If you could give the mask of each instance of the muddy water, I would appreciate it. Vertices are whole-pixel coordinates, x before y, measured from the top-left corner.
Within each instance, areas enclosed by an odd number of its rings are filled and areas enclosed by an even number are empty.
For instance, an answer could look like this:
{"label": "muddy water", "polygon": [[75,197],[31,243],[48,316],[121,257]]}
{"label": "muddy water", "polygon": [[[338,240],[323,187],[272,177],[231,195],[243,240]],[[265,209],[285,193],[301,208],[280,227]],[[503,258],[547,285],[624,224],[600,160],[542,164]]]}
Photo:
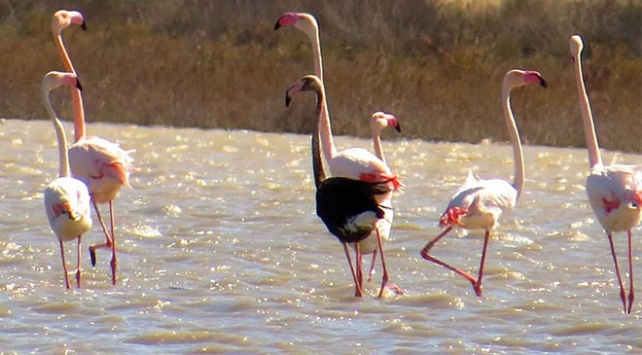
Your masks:
{"label": "muddy water", "polygon": [[[381,300],[376,298],[380,273],[367,286],[363,299],[354,299],[352,280],[340,245],[327,231],[315,215],[308,136],[215,130],[179,129],[98,124],[89,125],[88,131],[133,149],[137,170],[132,175],[131,188],[124,189],[117,200],[118,286],[110,286],[109,252],[100,251],[98,266],[91,268],[85,246],[102,240],[101,230],[94,227],[83,239],[83,289],[68,291],[64,289],[58,244],[44,217],[42,189],[55,177],[58,162],[54,130],[49,121],[6,120],[0,128],[1,159],[0,184],[3,206],[0,210],[0,343],[3,351],[56,353],[135,352],[317,352],[330,353],[415,352],[490,353],[599,352],[642,352],[642,298],[636,300],[632,315],[623,314],[607,240],[589,208],[583,186],[587,169],[586,151],[526,146],[527,179],[525,191],[513,212],[504,216],[489,246],[483,297],[476,297],[469,283],[445,269],[420,259],[419,249],[438,232],[437,219],[470,167],[481,177],[507,177],[513,172],[510,146],[486,143],[476,145],[406,141],[384,142],[390,166],[405,177],[406,191],[394,197],[395,212],[392,239],[385,246],[392,280],[406,292],[403,296],[388,294]],[[433,254],[473,273],[477,271],[483,236],[472,232],[466,236],[449,235],[433,249]],[[641,231],[638,227],[634,241],[637,284],[641,284]],[[605,153],[605,159],[642,165],[642,156]],[[367,140],[337,137],[338,147],[357,146],[371,148]],[[619,235],[617,243],[622,265],[626,271],[626,239]],[[74,270],[75,243],[67,243],[67,258]]]}

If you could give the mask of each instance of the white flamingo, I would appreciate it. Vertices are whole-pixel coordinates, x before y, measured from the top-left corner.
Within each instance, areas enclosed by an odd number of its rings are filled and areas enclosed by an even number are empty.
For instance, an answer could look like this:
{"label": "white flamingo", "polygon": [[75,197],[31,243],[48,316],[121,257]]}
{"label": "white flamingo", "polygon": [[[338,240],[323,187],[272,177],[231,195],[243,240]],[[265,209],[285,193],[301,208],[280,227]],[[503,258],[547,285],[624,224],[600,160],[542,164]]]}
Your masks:
{"label": "white flamingo", "polygon": [[44,207],[50,225],[59,240],[66,288],[70,287],[63,243],[77,238],[77,258],[76,285],[80,289],[81,275],[81,236],[90,230],[92,223],[90,212],[90,196],[86,185],[80,180],[71,177],[66,145],[66,139],[63,127],[56,115],[49,100],[49,92],[56,88],[65,85],[80,89],[80,85],[74,73],[48,72],[42,82],[42,93],[45,106],[52,121],[57,135],[60,161],[59,177],[51,182],[44,191]]}
{"label": "white flamingo", "polygon": [[[395,191],[403,186],[400,178],[393,174],[383,159],[383,153],[379,136],[380,128],[375,135],[373,130],[373,143],[375,147],[376,156],[364,149],[354,148],[338,151],[333,140],[329,115],[326,105],[326,113],[320,117],[319,123],[324,157],[328,164],[329,171],[332,176],[340,176],[372,182],[391,181]],[[275,30],[286,26],[293,26],[303,32],[309,37],[312,44],[315,74],[323,83],[323,68],[318,23],[312,14],[287,12],[281,15],[274,26]],[[390,208],[385,209],[385,218],[377,222],[378,232],[383,240],[389,239],[394,213],[392,209],[392,191],[387,194],[377,196],[379,203]],[[377,256],[378,244],[374,232],[368,237],[359,243],[362,254],[373,254],[369,275],[370,279],[374,270],[374,264]],[[393,116],[377,111],[371,118],[371,129],[378,129],[372,124],[373,120],[383,124],[380,120],[384,120],[394,126],[398,127],[398,120]],[[358,274],[362,276],[360,260],[358,266]],[[397,287],[396,292],[401,292]]]}
{"label": "white flamingo", "polygon": [[[110,263],[112,275],[112,284],[116,285],[116,272],[117,264],[115,234],[115,222],[113,201],[123,186],[129,185],[129,176],[132,160],[128,151],[121,149],[119,145],[97,137],[86,137],[85,130],[85,121],[82,97],[80,91],[72,88],[72,99],[74,118],[75,142],[69,150],[70,165],[73,176],[81,180],[87,184],[91,195],[91,199],[106,239],[104,243],[90,245],[89,249],[92,265],[95,266],[96,260],[95,250],[102,248],[112,248],[112,257]],[[86,29],[84,18],[80,12],[61,10],[54,14],[52,22],[52,33],[66,70],[75,74],[75,70],[63,43],[61,31],[72,24],[78,25]],[[99,210],[98,204],[109,203],[110,219],[110,232],[106,227]]]}
{"label": "white flamingo", "polygon": [[[604,229],[608,238],[620,289],[620,296],[623,303],[625,313],[631,313],[634,297],[634,288],[632,242],[632,229],[639,224],[642,218],[642,172],[636,171],[629,165],[604,165],[601,158],[589,100],[584,83],[581,61],[581,55],[583,44],[581,37],[577,35],[573,35],[570,40],[570,51],[575,64],[575,71],[581,112],[583,118],[585,137],[589,155],[589,165],[590,169],[586,184],[586,189],[590,204],[598,220]],[[612,236],[613,232],[627,232],[628,238],[628,251],[630,286],[627,308],[626,293],[621,276]]]}
{"label": "white flamingo", "polygon": [[[445,230],[432,240],[422,249],[421,254],[423,258],[442,266],[462,276],[471,282],[477,296],[482,296],[482,280],[487,248],[491,232],[502,213],[513,208],[523,189],[524,183],[524,163],[522,149],[518,131],[510,105],[510,92],[515,88],[530,84],[538,84],[546,88],[547,84],[538,72],[534,71],[511,70],[504,76],[502,92],[502,100],[504,115],[513,149],[515,163],[514,182],[510,182],[500,179],[483,180],[469,174],[465,182],[454,195],[445,211],[441,216],[439,224]],[[432,247],[455,227],[459,227],[470,230],[480,229],[485,230],[484,244],[477,278],[428,254]]]}

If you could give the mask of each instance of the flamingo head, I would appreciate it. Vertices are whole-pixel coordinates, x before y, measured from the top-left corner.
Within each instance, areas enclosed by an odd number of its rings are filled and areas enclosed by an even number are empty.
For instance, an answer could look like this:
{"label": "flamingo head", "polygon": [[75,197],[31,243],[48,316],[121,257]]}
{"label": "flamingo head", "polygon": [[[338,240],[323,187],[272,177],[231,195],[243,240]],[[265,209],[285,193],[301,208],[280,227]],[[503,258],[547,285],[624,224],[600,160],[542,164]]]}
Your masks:
{"label": "flamingo head", "polygon": [[285,103],[288,108],[291,101],[291,97],[295,94],[299,92],[306,91],[314,91],[320,94],[323,90],[323,85],[321,81],[317,76],[313,75],[307,75],[301,79],[291,85],[286,91],[286,96]]}
{"label": "flamingo head", "polygon": [[42,85],[43,89],[47,92],[51,91],[59,87],[64,85],[68,85],[82,90],[82,87],[75,74],[66,72],[50,71],[52,72],[47,73],[43,79]]}
{"label": "flamingo head", "polygon": [[71,205],[70,201],[63,201],[59,203],[53,203],[51,207],[53,212],[53,217],[56,218],[61,215],[65,215],[71,220],[79,220],[83,216],[75,210]]}
{"label": "flamingo head", "polygon": [[52,24],[52,32],[57,36],[67,27],[72,24],[80,26],[84,30],[86,30],[86,25],[82,13],[75,11],[59,10],[53,15]]}
{"label": "flamingo head", "polygon": [[397,132],[401,132],[400,124],[397,118],[393,115],[378,111],[373,114],[370,121],[370,126],[372,131],[377,133],[384,128],[390,126],[394,128]]}
{"label": "flamingo head", "polygon": [[520,86],[533,84],[537,84],[543,87],[543,88],[547,88],[548,84],[544,79],[539,72],[535,71],[526,71],[517,69],[513,69],[506,73],[504,80],[504,86],[507,88],[512,89]]}
{"label": "flamingo head", "polygon": [[570,51],[574,62],[575,61],[577,56],[578,58],[580,54],[583,49],[583,41],[581,36],[579,35],[572,35],[570,39]]}
{"label": "flamingo head", "polygon": [[293,26],[306,33],[310,36],[318,32],[318,25],[315,17],[310,14],[306,13],[300,13],[288,12],[281,15],[275,24],[274,29],[277,30],[282,27]]}

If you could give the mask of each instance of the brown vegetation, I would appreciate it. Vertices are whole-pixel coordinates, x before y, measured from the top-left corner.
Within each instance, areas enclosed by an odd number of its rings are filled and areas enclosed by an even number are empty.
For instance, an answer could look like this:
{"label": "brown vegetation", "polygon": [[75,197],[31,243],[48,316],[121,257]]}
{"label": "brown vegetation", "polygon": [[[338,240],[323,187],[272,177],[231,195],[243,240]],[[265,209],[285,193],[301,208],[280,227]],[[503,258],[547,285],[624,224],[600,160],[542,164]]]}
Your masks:
{"label": "brown vegetation", "polygon": [[478,142],[483,139],[507,140],[500,105],[501,78],[506,71],[514,67],[540,71],[550,84],[549,90],[521,90],[514,95],[513,105],[523,136],[527,143],[558,146],[585,146],[568,44],[570,35],[580,32],[587,43],[584,59],[586,81],[595,114],[600,142],[603,148],[642,152],[642,4],[637,0],[507,0],[503,1],[389,0],[300,0],[124,1],[0,0],[0,65],[3,69],[0,115],[4,117],[41,118],[46,116],[39,98],[39,82],[46,71],[62,69],[49,29],[52,13],[59,8],[83,11],[89,31],[71,28],[64,31],[66,42],[82,80],[88,121],[123,122],[139,124],[229,128],[310,133],[314,98],[296,100],[293,109],[283,107],[284,90],[294,81],[312,72],[312,53],[307,37],[295,29],[272,30],[275,20],[285,11],[303,11],[313,13],[320,23],[327,87],[335,134],[368,136],[368,116],[377,109],[392,112],[401,119],[405,137],[438,140]]}

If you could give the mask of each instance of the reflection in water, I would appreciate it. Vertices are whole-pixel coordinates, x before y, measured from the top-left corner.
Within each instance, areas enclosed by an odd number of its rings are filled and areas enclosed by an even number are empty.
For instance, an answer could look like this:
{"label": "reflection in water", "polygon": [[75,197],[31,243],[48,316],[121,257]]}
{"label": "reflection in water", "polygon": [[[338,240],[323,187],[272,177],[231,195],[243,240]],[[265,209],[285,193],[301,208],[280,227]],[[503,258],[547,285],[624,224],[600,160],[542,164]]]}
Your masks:
{"label": "reflection in water", "polygon": [[[308,136],[213,130],[154,128],[98,124],[87,129],[137,152],[131,186],[122,191],[117,204],[120,285],[110,286],[108,257],[99,258],[97,267],[92,269],[85,251],[82,290],[64,291],[56,239],[48,227],[42,208],[42,190],[57,172],[56,142],[51,122],[7,120],[0,131],[3,166],[0,176],[0,191],[5,205],[0,211],[0,276],[0,343],[15,351],[76,352],[152,351],[157,352],[254,352],[309,351],[369,353],[375,351],[534,352],[642,350],[640,331],[641,302],[636,299],[632,315],[623,316],[607,241],[588,204],[583,186],[588,167],[586,151],[525,146],[526,188],[514,211],[504,216],[490,243],[482,298],[475,297],[467,281],[420,258],[419,249],[440,231],[436,221],[470,167],[480,176],[508,178],[512,171],[512,154],[509,145],[432,143],[420,141],[384,142],[390,167],[405,177],[406,190],[394,198],[396,213],[391,240],[386,245],[388,268],[405,295],[387,295],[384,300],[377,300],[378,282],[365,283],[365,298],[353,299],[353,287],[341,247],[314,214],[314,196]],[[483,234],[472,232],[467,237],[451,235],[441,241],[437,256],[472,271],[477,269]],[[338,137],[336,145],[370,147],[370,141]],[[82,240],[87,245],[102,239],[101,231],[95,227]],[[617,159],[642,165],[641,155],[627,155]],[[618,235],[617,248],[626,248],[626,238]],[[641,249],[634,244],[637,266]],[[639,226],[634,232],[638,243],[641,233]],[[604,156],[608,161],[617,155],[610,152]]]}

